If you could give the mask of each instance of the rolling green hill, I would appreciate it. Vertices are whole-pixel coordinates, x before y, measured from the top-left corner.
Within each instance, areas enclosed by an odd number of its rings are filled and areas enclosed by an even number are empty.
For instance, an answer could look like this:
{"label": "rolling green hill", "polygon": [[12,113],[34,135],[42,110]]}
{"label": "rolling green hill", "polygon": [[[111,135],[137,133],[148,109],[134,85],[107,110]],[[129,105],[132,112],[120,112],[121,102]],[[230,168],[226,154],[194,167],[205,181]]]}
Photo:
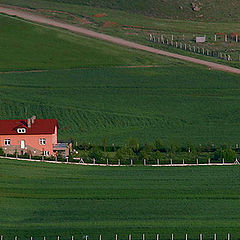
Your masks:
{"label": "rolling green hill", "polygon": [[153,142],[157,137],[168,142],[187,143],[194,143],[198,144],[211,142],[218,143],[239,143],[239,101],[240,91],[239,76],[216,71],[210,71],[202,67],[184,63],[166,63],[157,68],[104,68],[50,71],[35,73],[18,73],[0,74],[0,119],[17,118],[24,118],[35,114],[39,118],[57,118],[60,122],[61,129],[59,133],[61,139],[68,139],[73,138],[79,142],[86,141],[101,143],[104,135],[108,142],[117,144],[125,142],[129,137],[137,137],[143,144],[147,141]]}
{"label": "rolling green hill", "polygon": [[[222,21],[232,22],[236,21],[240,19],[239,13],[240,3],[238,0],[210,0],[212,1],[206,0],[148,0],[149,1],[141,0],[121,0],[117,1],[113,0],[43,0],[39,0],[46,4],[57,3],[61,4],[61,3],[73,5],[87,6],[125,11],[131,13],[135,13],[153,17],[164,18],[176,19],[191,20]],[[14,2],[20,4],[25,4],[26,7],[28,4],[36,5],[40,1],[33,0],[28,1],[24,0],[1,0],[8,3]],[[192,3],[196,3],[200,10],[195,12],[192,7]]]}
{"label": "rolling green hill", "polygon": [[78,35],[67,33],[63,31],[40,26],[36,24],[31,24],[14,18],[10,18],[0,14],[0,26],[1,30],[0,41],[0,71],[46,69],[61,69],[87,67],[114,66],[125,65],[134,65],[157,64],[168,60],[165,58],[138,51],[125,48],[109,43]]}
{"label": "rolling green hill", "polygon": [[114,239],[116,233],[119,234],[119,239],[127,239],[127,235],[131,233],[133,240],[140,240],[143,232],[147,239],[156,239],[155,233],[160,233],[161,239],[165,240],[170,239],[170,235],[174,233],[177,240],[184,239],[186,233],[190,234],[188,239],[198,239],[199,233],[204,233],[204,239],[212,239],[214,233],[218,234],[218,240],[226,239],[227,233],[232,233],[232,239],[238,239],[240,232],[239,214],[240,204],[239,166],[226,167],[190,167],[176,168],[124,167],[119,168],[105,167],[88,167],[40,163],[32,163],[0,159],[0,205],[0,233],[6,239],[13,239],[15,235],[22,239],[28,239],[32,236],[37,240],[43,239],[44,235],[50,240],[56,240],[57,236],[61,236],[61,239],[71,239],[72,234],[77,239],[85,239],[84,235],[88,235],[90,239],[98,239],[98,235],[102,233],[102,239],[107,240]]}
{"label": "rolling green hill", "polygon": [[[180,144],[189,142],[197,144],[211,142],[222,144],[227,143],[237,144],[239,140],[239,76],[232,74],[209,70],[203,67],[169,58],[154,55],[117,46],[100,41],[50,28],[28,23],[19,19],[0,16],[1,33],[0,38],[1,53],[0,58],[0,71],[31,70],[47,69],[47,71],[0,74],[0,119],[17,118],[25,118],[35,114],[40,118],[58,118],[61,127],[60,138],[65,140],[73,138],[77,141],[101,142],[104,136],[109,143],[121,144],[131,137],[137,137],[142,144],[148,141],[153,142],[157,137],[169,142],[175,141]],[[117,66],[142,65],[151,65],[156,63],[159,67],[137,68],[117,68]],[[72,70],[75,68],[82,68],[84,69]]]}

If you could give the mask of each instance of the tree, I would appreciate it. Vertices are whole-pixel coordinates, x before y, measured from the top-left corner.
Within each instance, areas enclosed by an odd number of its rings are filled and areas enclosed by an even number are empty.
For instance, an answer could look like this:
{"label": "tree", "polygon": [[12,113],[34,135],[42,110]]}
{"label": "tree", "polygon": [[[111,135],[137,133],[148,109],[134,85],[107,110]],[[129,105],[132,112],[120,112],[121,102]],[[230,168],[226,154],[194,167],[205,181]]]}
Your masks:
{"label": "tree", "polygon": [[104,152],[106,152],[107,140],[105,136],[102,141],[103,149]]}
{"label": "tree", "polygon": [[227,148],[223,147],[225,148],[221,148],[216,151],[214,155],[214,158],[220,160],[224,159],[223,158],[227,161],[233,161],[236,157],[236,155],[235,150],[234,152],[231,148]]}
{"label": "tree", "polygon": [[95,147],[93,147],[89,152],[88,156],[92,159],[95,159],[100,161],[101,159],[102,161],[103,153],[99,148]]}
{"label": "tree", "polygon": [[127,140],[127,146],[130,148],[136,153],[139,151],[139,143],[138,139],[134,138],[131,138]]}
{"label": "tree", "polygon": [[158,138],[155,142],[155,146],[156,150],[163,152],[166,152],[167,150],[163,142],[159,139]]}
{"label": "tree", "polygon": [[116,156],[115,154],[116,159],[125,160],[134,159],[136,156],[131,148],[127,147],[128,146],[124,146],[122,147],[116,151]]}

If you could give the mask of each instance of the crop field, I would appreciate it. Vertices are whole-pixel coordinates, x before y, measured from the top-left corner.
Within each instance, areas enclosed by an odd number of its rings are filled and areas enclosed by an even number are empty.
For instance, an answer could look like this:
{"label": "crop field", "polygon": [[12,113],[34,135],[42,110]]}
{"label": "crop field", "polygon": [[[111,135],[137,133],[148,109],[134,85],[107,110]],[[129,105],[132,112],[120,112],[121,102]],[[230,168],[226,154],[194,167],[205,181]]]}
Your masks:
{"label": "crop field", "polygon": [[215,71],[189,64],[167,62],[160,67],[146,68],[105,68],[66,70],[59,70],[30,73],[10,73],[0,74],[0,119],[17,118],[25,118],[34,114],[39,118],[57,118],[60,123],[59,139],[68,139],[73,138],[77,141],[89,141],[94,143],[101,142],[104,136],[109,144],[113,143],[117,144],[125,142],[129,137],[137,137],[142,143],[153,142],[157,137],[167,142],[204,144],[209,142],[218,143],[239,143],[239,103],[240,93],[239,76],[232,74]]}
{"label": "crop field", "polygon": [[176,239],[183,239],[186,232],[190,239],[197,239],[199,233],[203,233],[205,239],[210,239],[214,233],[218,233],[218,240],[226,239],[226,233],[232,233],[232,239],[239,239],[240,231],[239,215],[240,207],[240,199],[239,166],[227,167],[189,167],[177,168],[125,167],[116,168],[112,167],[87,167],[40,163],[32,163],[0,159],[0,166],[1,171],[0,180],[0,223],[1,227],[0,234],[5,236],[5,240],[18,236],[22,239],[28,239],[33,236],[38,240],[45,236],[49,239],[55,239],[58,235],[65,239],[69,239],[73,235],[78,239],[84,239],[83,235],[88,235],[90,239],[97,239],[97,234],[102,234],[104,239],[114,239],[114,234],[118,233],[121,239],[126,239],[128,234],[133,234],[133,240],[139,240],[142,233],[146,233],[147,239],[154,239],[156,233],[161,233],[161,239],[169,239],[171,233],[175,233]]}
{"label": "crop field", "polygon": [[[72,138],[79,142],[84,141],[98,143],[105,137],[109,143],[121,144],[131,137],[137,137],[141,143],[153,142],[156,138],[160,138],[167,142],[187,143],[230,143],[235,144],[239,142],[239,77],[236,75],[209,70],[203,67],[160,56],[156,56],[146,53],[121,47],[108,43],[50,28],[28,23],[16,18],[11,18],[1,15],[0,20],[1,29],[0,44],[1,48],[0,61],[0,71],[31,70],[48,70],[46,71],[0,74],[0,119],[17,118],[25,118],[34,114],[41,118],[58,118],[61,128],[59,137],[64,140]],[[157,65],[159,67],[137,68],[119,68],[119,66],[134,66]]]}
{"label": "crop field", "polygon": [[77,35],[67,33],[61,30],[56,30],[49,28],[40,26],[36,24],[31,24],[14,18],[10,18],[0,14],[0,25],[1,29],[0,42],[0,71],[45,69],[61,69],[85,67],[93,67],[125,65],[131,65],[158,64],[165,61],[166,58],[163,58],[159,56],[154,56],[150,54],[125,48],[101,41]]}

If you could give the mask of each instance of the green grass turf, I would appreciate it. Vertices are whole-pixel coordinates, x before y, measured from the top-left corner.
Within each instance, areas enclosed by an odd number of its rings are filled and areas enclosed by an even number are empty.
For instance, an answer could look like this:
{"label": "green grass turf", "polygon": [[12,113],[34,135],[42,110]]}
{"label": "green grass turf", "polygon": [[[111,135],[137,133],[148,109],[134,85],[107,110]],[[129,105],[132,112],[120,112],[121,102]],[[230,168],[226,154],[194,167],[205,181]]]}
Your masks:
{"label": "green grass turf", "polygon": [[167,62],[156,68],[136,68],[132,69],[116,68],[83,69],[79,70],[60,70],[32,73],[14,73],[0,74],[0,119],[12,119],[24,118],[35,114],[39,118],[58,118],[60,126],[59,138],[64,139],[73,138],[78,141],[102,142],[104,135],[107,139],[108,144],[125,142],[129,137],[136,137],[143,143],[152,142],[157,138],[169,142],[205,144],[209,142],[234,144],[239,143],[239,116],[240,84],[238,75],[215,71],[189,64]]}
{"label": "green grass turf", "polygon": [[201,9],[200,11],[193,11],[191,7],[192,0],[170,0],[166,1],[152,0],[147,1],[141,0],[136,1],[132,0],[121,0],[117,1],[113,0],[47,0],[1,0],[2,3],[14,4],[18,5],[29,6],[38,6],[40,3],[42,7],[43,5],[53,6],[57,6],[57,5],[62,7],[67,6],[74,8],[79,7],[89,7],[115,10],[119,10],[127,12],[130,14],[139,14],[154,17],[174,19],[183,19],[188,20],[195,19],[193,20],[216,21],[222,22],[225,21],[230,22],[234,22],[240,19],[239,12],[238,10],[240,6],[239,0],[211,0],[213,1],[203,0],[199,1]]}
{"label": "green grass turf", "polygon": [[226,239],[226,233],[232,233],[232,240],[240,239],[240,224],[239,220],[240,200],[239,166],[225,167],[181,167],[173,168],[127,167],[116,168],[112,167],[94,167],[72,166],[42,163],[30,163],[11,160],[0,160],[0,205],[0,234],[5,236],[5,239],[13,239],[14,236],[18,236],[22,239],[28,239],[33,235],[38,240],[45,235],[50,239],[56,239],[57,234],[64,239],[70,239],[70,235],[75,235],[77,239],[83,239],[83,235],[88,235],[90,239],[97,239],[97,234],[102,234],[104,240],[114,239],[114,234],[118,233],[121,239],[127,239],[127,234],[132,233],[134,240],[140,239],[142,233],[147,233],[147,239],[154,239],[154,233],[161,233],[161,239],[169,239],[171,233],[175,233],[176,239],[184,239],[184,234],[189,233],[189,239],[197,239],[199,233],[204,233],[204,239],[212,239],[213,233],[218,233],[218,239]]}
{"label": "green grass turf", "polygon": [[[131,13],[127,12],[125,8],[120,10],[105,8],[99,8],[95,1],[91,2],[90,6],[78,4],[69,1],[61,2],[38,0],[39,1],[29,0],[2,0],[2,3],[5,3],[33,9],[44,9],[48,12],[41,11],[37,13],[49,15],[58,19],[69,22],[73,24],[77,24],[90,29],[126,39],[147,45],[151,45],[147,39],[149,31],[147,29],[154,29],[152,32],[159,35],[162,34],[170,40],[173,33],[175,39],[182,40],[183,33],[186,44],[195,44],[193,41],[193,35],[207,35],[208,42],[197,46],[224,52],[228,52],[234,60],[230,62],[214,58],[191,53],[192,56],[198,58],[202,58],[209,61],[214,61],[235,67],[239,67],[238,54],[239,56],[240,51],[238,44],[233,41],[226,43],[219,39],[217,43],[214,42],[214,33],[219,32],[231,33],[232,32],[240,32],[240,25],[238,21],[232,17],[231,18],[213,19],[196,19],[188,18],[186,13],[185,18],[175,18],[166,19],[166,17],[163,19],[145,16],[141,14]],[[164,45],[160,44],[153,44],[153,47],[175,52],[185,55],[189,55],[189,52],[188,52]],[[72,13],[79,17],[77,20],[63,14],[49,14],[48,9],[54,10],[58,10]],[[143,26],[145,30],[124,29],[124,25]],[[119,26],[114,25],[102,28],[103,23],[110,22],[116,22]],[[105,13],[106,16],[98,18],[93,16],[98,13]],[[81,19],[87,19],[92,23],[90,24],[82,24]],[[228,8],[224,4],[218,5],[214,3],[216,7],[223,6],[226,10]],[[174,3],[167,1],[167,5],[170,9],[173,4]],[[229,1],[225,1],[226,4],[233,4]],[[171,11],[164,10],[163,12],[171,13]],[[220,11],[221,15],[226,17],[223,13],[223,11]],[[162,2],[161,4],[166,4]]]}
{"label": "green grass turf", "polygon": [[93,39],[78,35],[70,34],[60,30],[55,30],[29,23],[16,19],[0,15],[0,26],[1,30],[0,41],[0,71],[20,70],[39,69],[54,69],[104,66],[127,65],[141,65],[159,63],[164,62],[166,58],[122,47],[98,40]]}

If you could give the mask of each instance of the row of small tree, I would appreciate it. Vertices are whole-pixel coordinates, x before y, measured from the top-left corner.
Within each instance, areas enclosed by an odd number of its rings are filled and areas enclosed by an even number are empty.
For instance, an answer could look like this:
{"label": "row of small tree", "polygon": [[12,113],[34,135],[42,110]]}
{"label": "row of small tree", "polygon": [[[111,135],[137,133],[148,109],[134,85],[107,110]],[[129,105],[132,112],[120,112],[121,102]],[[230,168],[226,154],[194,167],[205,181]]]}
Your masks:
{"label": "row of small tree", "polygon": [[83,143],[77,146],[74,146],[75,152],[74,150],[73,156],[77,156],[86,159],[97,159],[95,160],[112,159],[129,160],[131,159],[136,160],[140,160],[147,159],[145,160],[168,159],[177,159],[182,160],[183,157],[186,158],[196,159],[200,156],[217,160],[222,160],[223,158],[227,161],[231,161],[235,159],[240,151],[238,145],[232,146],[226,145],[216,146],[213,144],[198,145],[188,144],[181,146],[175,143],[168,144],[158,139],[153,143],[148,143],[141,145],[137,139],[131,137],[123,146],[109,145],[106,142],[106,138],[101,145],[96,145],[87,143]]}

